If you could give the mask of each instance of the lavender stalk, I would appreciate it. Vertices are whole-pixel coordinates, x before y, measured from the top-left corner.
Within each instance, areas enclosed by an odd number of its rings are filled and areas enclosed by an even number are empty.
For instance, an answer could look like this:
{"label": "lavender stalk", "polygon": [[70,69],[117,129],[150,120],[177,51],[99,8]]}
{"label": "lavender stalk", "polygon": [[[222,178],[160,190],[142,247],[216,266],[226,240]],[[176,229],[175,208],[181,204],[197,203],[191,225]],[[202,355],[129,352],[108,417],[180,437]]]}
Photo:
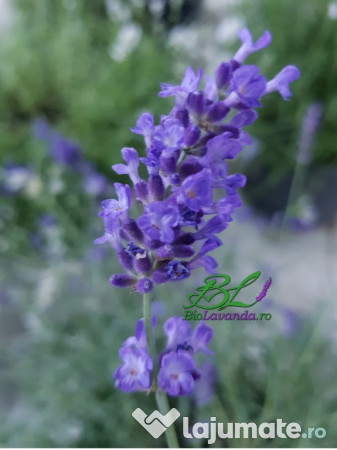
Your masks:
{"label": "lavender stalk", "polygon": [[[268,82],[255,65],[244,65],[244,60],[252,53],[269,45],[272,35],[267,31],[254,43],[247,28],[238,33],[242,45],[230,61],[221,63],[216,70],[213,78],[205,76],[203,89],[200,88],[202,70],[195,71],[189,66],[180,85],[162,84],[159,97],[175,97],[175,105],[167,116],[162,116],[159,124],[155,125],[153,116],[146,112],[140,115],[133,132],[144,137],[145,157],[139,157],[136,148],[125,148],[121,151],[125,164],[115,164],[112,168],[118,174],[128,175],[133,186],[114,183],[118,199],[109,199],[102,202],[102,210],[99,214],[103,220],[105,231],[95,242],[99,244],[107,242],[115,249],[123,272],[111,276],[110,282],[114,287],[125,288],[143,295],[143,317],[137,323],[134,335],[125,340],[118,353],[123,363],[114,371],[115,387],[125,392],[154,391],[158,407],[164,415],[169,409],[167,396],[193,396],[198,383],[211,386],[215,378],[212,370],[205,370],[205,365],[196,366],[195,355],[199,353],[210,354],[209,345],[214,331],[202,321],[192,330],[190,324],[181,317],[171,317],[164,323],[163,330],[167,339],[165,348],[157,355],[153,331],[155,321],[151,314],[151,293],[156,284],[178,282],[190,276],[194,269],[203,268],[210,273],[216,273],[217,262],[209,253],[223,244],[217,235],[228,227],[235,209],[242,206],[238,190],[245,185],[246,179],[243,174],[229,174],[227,161],[235,158],[245,145],[250,145],[251,139],[244,129],[259,117],[255,109],[262,106],[260,101],[263,96],[277,90],[286,101],[291,95],[289,84],[300,76],[296,66],[287,66]],[[172,425],[166,433],[169,446],[177,447],[178,442]],[[132,217],[131,206],[135,199],[143,209],[139,217]],[[145,164],[148,174],[147,179],[141,178],[138,170],[140,163]]]}

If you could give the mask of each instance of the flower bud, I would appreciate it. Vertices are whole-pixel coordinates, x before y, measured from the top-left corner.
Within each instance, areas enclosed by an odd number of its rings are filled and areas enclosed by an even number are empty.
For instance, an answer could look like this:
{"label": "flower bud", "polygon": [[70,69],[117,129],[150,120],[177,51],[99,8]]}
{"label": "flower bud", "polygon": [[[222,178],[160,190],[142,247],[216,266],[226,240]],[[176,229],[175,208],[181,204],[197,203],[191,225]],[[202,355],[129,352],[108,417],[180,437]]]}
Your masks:
{"label": "flower bud", "polygon": [[164,199],[165,191],[165,189],[163,181],[161,176],[159,175],[151,175],[148,182],[148,187],[151,198],[155,201],[160,201]]}
{"label": "flower bud", "polygon": [[198,91],[190,93],[187,99],[187,107],[190,112],[197,117],[202,117],[205,112],[206,108],[206,104],[205,97],[203,91]]}
{"label": "flower bud", "polygon": [[141,293],[142,294],[146,293],[151,292],[153,288],[153,284],[151,280],[147,278],[143,278],[139,280],[138,279],[136,286],[137,291]]}
{"label": "flower bud", "polygon": [[197,157],[191,156],[189,156],[181,165],[179,169],[179,173],[182,179],[183,179],[198,172],[202,170],[202,167]]}
{"label": "flower bud", "polygon": [[148,187],[146,182],[142,180],[140,182],[136,183],[134,187],[135,189],[136,199],[142,202],[146,202],[148,199]]}
{"label": "flower bud", "polygon": [[200,131],[199,127],[195,126],[189,126],[189,127],[185,129],[185,133],[184,140],[185,145],[189,147],[195,145],[199,139],[200,137]]}
{"label": "flower bud", "polygon": [[124,274],[115,274],[110,277],[110,284],[117,287],[124,287],[131,286],[135,283],[136,279],[128,275]]}
{"label": "flower bud", "polygon": [[160,167],[163,172],[169,174],[174,173],[176,170],[176,166],[177,160],[176,156],[174,152],[172,152],[168,154],[163,153],[160,158]]}
{"label": "flower bud", "polygon": [[137,242],[143,242],[143,234],[141,230],[139,228],[137,224],[134,220],[130,220],[129,222],[124,224],[123,227],[124,232],[125,232],[130,239]]}
{"label": "flower bud", "polygon": [[232,71],[230,64],[223,62],[216,68],[215,73],[215,82],[218,90],[220,90],[226,87],[229,83],[231,77]]}
{"label": "flower bud", "polygon": [[211,122],[218,122],[222,120],[228,113],[230,109],[225,105],[223,101],[218,101],[209,107],[207,113],[207,120]]}

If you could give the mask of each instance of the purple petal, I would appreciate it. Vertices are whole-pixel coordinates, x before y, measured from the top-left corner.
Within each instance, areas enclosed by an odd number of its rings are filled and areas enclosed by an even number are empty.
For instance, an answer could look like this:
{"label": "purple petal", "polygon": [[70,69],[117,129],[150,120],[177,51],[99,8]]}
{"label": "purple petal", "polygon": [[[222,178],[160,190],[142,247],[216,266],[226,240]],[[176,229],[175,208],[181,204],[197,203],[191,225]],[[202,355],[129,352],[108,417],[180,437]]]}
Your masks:
{"label": "purple petal", "polygon": [[208,349],[207,346],[208,344],[211,340],[213,335],[213,331],[210,327],[205,324],[201,322],[197,325],[193,331],[191,339],[191,344],[195,353],[199,351],[203,351],[205,353],[212,354],[213,352]]}
{"label": "purple petal", "polygon": [[289,100],[289,97],[292,96],[291,92],[289,88],[289,84],[299,78],[300,72],[296,66],[288,65],[281,70],[274,78],[267,83],[266,94],[274,91],[278,91],[284,100]]}
{"label": "purple petal", "polygon": [[174,316],[170,318],[165,322],[164,327],[164,332],[167,337],[167,341],[166,348],[174,351],[179,343],[183,343],[188,340],[191,332],[190,324],[181,317]]}
{"label": "purple petal", "polygon": [[250,125],[257,119],[258,115],[256,111],[248,109],[240,112],[235,115],[231,120],[230,124],[235,126],[239,128],[244,127]]}
{"label": "purple petal", "polygon": [[234,60],[240,63],[242,63],[246,57],[255,52],[269,45],[272,39],[271,35],[269,31],[265,31],[258,39],[255,43],[253,43],[251,35],[248,29],[245,28],[239,32],[238,35],[242,43],[242,45],[239,49],[234,56]]}

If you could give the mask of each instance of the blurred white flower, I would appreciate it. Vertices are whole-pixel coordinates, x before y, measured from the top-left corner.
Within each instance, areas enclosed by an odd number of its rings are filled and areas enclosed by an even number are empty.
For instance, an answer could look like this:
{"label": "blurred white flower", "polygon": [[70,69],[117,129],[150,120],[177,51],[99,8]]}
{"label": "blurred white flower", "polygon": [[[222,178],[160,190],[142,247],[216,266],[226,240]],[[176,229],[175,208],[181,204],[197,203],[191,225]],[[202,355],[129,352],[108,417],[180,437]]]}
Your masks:
{"label": "blurred white flower", "polygon": [[328,6],[328,17],[333,20],[336,20],[337,18],[337,2],[330,2]]}
{"label": "blurred white flower", "polygon": [[156,16],[160,16],[164,10],[165,4],[164,0],[150,0],[150,3],[149,1],[148,6],[152,14]]}
{"label": "blurred white flower", "polygon": [[36,304],[39,309],[44,309],[52,303],[57,287],[57,281],[53,271],[51,269],[47,269],[41,273],[36,289],[35,297],[36,299]]}
{"label": "blurred white flower", "polygon": [[56,166],[54,166],[50,174],[50,177],[48,185],[48,189],[49,193],[58,195],[57,194],[61,193],[64,189],[64,183],[62,179],[62,171],[60,167]]}
{"label": "blurred white flower", "polygon": [[168,41],[168,44],[173,47],[180,49],[182,49],[187,52],[193,51],[194,52],[198,46],[199,36],[198,29],[188,26],[181,26],[181,25],[173,28],[170,33]]}
{"label": "blurred white flower", "polygon": [[119,30],[116,37],[115,41],[112,45],[109,53],[111,58],[115,61],[119,62],[124,60],[137,46],[141,38],[142,34],[141,26],[135,23],[131,22],[122,26]]}
{"label": "blurred white flower", "polygon": [[41,179],[37,176],[33,175],[29,180],[25,188],[25,191],[27,195],[31,198],[36,198],[41,192],[43,187]]}
{"label": "blurred white flower", "polygon": [[300,215],[301,219],[307,223],[313,223],[311,224],[317,223],[319,217],[319,213],[317,209],[313,203],[311,198],[307,195],[302,195],[298,200],[298,206],[300,211]]}
{"label": "blurred white flower", "polygon": [[236,16],[230,16],[223,19],[216,28],[214,36],[217,42],[227,44],[237,40],[237,34],[240,29],[244,28],[244,23],[242,19]]}
{"label": "blurred white flower", "polygon": [[31,311],[29,311],[23,317],[25,325],[32,333],[41,333],[44,331],[44,327],[40,318],[37,314]]}
{"label": "blurred white flower", "polygon": [[5,189],[9,192],[14,193],[26,188],[29,181],[32,176],[31,170],[24,166],[15,166],[8,168],[6,168],[3,174],[4,184]]}
{"label": "blurred white flower", "polygon": [[52,194],[57,194],[61,193],[64,189],[64,184],[62,180],[58,179],[53,179],[55,180],[51,180],[49,184],[49,192]]}
{"label": "blurred white flower", "polygon": [[13,21],[13,3],[8,0],[0,0],[0,32],[4,34],[7,32]]}
{"label": "blurred white flower", "polygon": [[129,6],[126,3],[121,0],[106,0],[106,8],[109,15],[111,19],[121,22],[127,22],[129,19],[130,21],[131,13]]}

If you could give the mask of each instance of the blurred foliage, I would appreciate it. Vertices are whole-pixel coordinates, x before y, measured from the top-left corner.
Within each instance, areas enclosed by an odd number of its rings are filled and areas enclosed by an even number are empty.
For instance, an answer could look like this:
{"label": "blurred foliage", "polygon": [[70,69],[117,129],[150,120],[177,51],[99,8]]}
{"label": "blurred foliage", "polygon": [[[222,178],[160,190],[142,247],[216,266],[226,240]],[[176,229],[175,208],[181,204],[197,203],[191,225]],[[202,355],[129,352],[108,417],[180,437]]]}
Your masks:
{"label": "blurred foliage", "polygon": [[[0,412],[0,442],[1,446],[62,447],[165,447],[164,437],[156,441],[131,418],[131,412],[139,406],[148,412],[155,408],[154,397],[143,394],[126,394],[114,389],[111,375],[119,363],[118,349],[125,338],[132,334],[135,323],[141,313],[141,303],[137,294],[111,288],[106,281],[115,264],[111,258],[98,259],[89,253],[83,256],[82,262],[69,261],[42,268],[38,260],[31,260],[30,268],[14,259],[18,271],[17,282],[8,289],[8,296],[12,301],[3,306],[7,327],[2,327],[0,346],[1,351],[2,381],[12,406]],[[323,312],[310,314],[294,313],[296,320],[277,306],[262,302],[258,311],[272,312],[271,322],[251,323],[221,322],[212,324],[214,335],[211,346],[217,366],[218,390],[210,404],[197,408],[191,398],[171,399],[171,405],[190,418],[190,422],[205,421],[211,416],[225,422],[269,422],[281,418],[286,422],[297,421],[304,427],[325,427],[329,432],[324,440],[313,439],[305,441],[306,446],[334,446],[337,438],[335,423],[337,400],[335,377],[337,369],[331,343],[322,331],[328,325]],[[167,300],[156,307],[158,322],[155,335],[160,336],[163,321],[172,314],[183,315],[182,300],[196,280],[188,280],[183,286],[166,286],[157,290],[156,299]],[[272,441],[220,440],[214,446],[245,447],[249,446],[292,447],[295,441],[276,438]],[[207,443],[202,441],[184,440],[180,428],[179,433],[182,447],[200,447]],[[13,323],[16,309],[21,315],[20,325]],[[3,267],[1,279],[10,271]],[[225,260],[221,265],[228,268],[231,264]],[[13,325],[17,331],[13,335]]]}
{"label": "blurred foliage", "polygon": [[[301,0],[295,2],[291,0],[260,0],[254,1],[244,0],[238,9],[255,38],[264,30],[269,29],[273,36],[273,41],[264,53],[253,55],[249,58],[249,62],[258,64],[262,71],[270,80],[284,65],[293,64],[299,67],[302,76],[291,87],[293,95],[289,103],[281,101],[277,93],[263,99],[263,107],[259,111],[259,120],[252,126],[251,134],[257,138],[258,151],[253,164],[248,164],[245,172],[248,177],[248,182],[245,194],[249,201],[258,209],[269,215],[277,211],[283,211],[287,202],[291,179],[296,162],[297,144],[302,121],[307,109],[315,102],[322,104],[323,112],[316,140],[312,142],[314,152],[306,179],[306,188],[310,191],[328,195],[328,191],[321,188],[322,171],[316,172],[319,168],[330,166],[336,173],[333,186],[337,186],[337,156],[335,141],[335,125],[337,109],[337,94],[335,81],[337,77],[337,20],[329,17],[328,10],[330,2],[326,0]],[[332,205],[336,213],[337,205]],[[316,205],[321,208],[319,200]]]}
{"label": "blurred foliage", "polygon": [[112,60],[109,53],[121,22],[109,16],[105,1],[99,0],[93,2],[52,0],[47,2],[36,0],[13,1],[17,15],[9,33],[1,44],[0,56],[7,63],[2,65],[0,72],[0,156],[2,160],[10,158],[21,162],[33,160],[34,156],[28,149],[30,123],[37,116],[45,117],[62,132],[81,143],[87,157],[98,162],[101,170],[109,170],[111,164],[119,160],[119,148],[134,144],[135,139],[129,131],[140,111],[149,109],[158,116],[164,103],[156,97],[160,82],[171,77],[171,66],[168,62],[170,58],[162,39],[157,39],[144,28],[140,42],[134,51],[123,60],[118,62]]}
{"label": "blurred foliage", "polygon": [[[33,121],[38,117],[44,117],[59,131],[63,132],[66,138],[78,141],[85,159],[95,163],[100,171],[106,173],[111,184],[115,175],[110,169],[112,164],[120,161],[120,147],[138,145],[141,140],[129,131],[140,111],[149,110],[158,116],[166,102],[156,97],[160,82],[171,77],[170,54],[165,45],[164,35],[155,26],[158,19],[150,14],[146,3],[135,8],[132,1],[123,2],[124,16],[118,17],[111,8],[117,3],[98,0],[94,2],[52,0],[47,2],[36,0],[18,0],[10,4],[14,9],[13,22],[3,36],[0,45],[0,54],[3,61],[0,71],[0,160],[2,164],[19,164],[27,168],[31,176],[25,188],[3,198],[0,205],[0,225],[6,240],[0,241],[0,249],[5,252],[24,253],[32,250],[40,232],[39,221],[43,214],[51,214],[56,222],[64,250],[80,248],[93,238],[92,229],[98,207],[96,201],[84,192],[82,179],[76,171],[59,166],[50,160],[48,146],[40,143],[32,137],[31,128]],[[140,40],[134,49],[118,61],[112,59],[111,52],[119,33],[130,21],[138,26],[141,32]],[[4,165],[0,176],[0,185],[6,177],[6,170]],[[78,230],[82,230],[86,238],[80,241]],[[107,186],[105,196],[111,195],[111,190]]]}

